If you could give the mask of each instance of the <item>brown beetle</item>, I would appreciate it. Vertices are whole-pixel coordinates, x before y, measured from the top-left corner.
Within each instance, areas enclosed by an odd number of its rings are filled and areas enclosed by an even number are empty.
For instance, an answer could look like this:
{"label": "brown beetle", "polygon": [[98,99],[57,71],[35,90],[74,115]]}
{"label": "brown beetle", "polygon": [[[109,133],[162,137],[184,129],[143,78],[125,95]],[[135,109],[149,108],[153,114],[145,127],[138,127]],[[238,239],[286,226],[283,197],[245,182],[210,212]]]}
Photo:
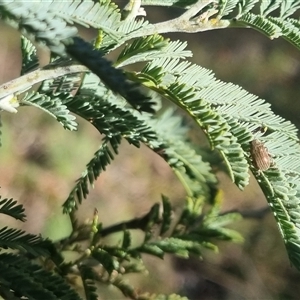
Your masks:
{"label": "brown beetle", "polygon": [[266,147],[263,143],[256,139],[255,139],[251,141],[250,147],[250,151],[253,163],[254,166],[260,171],[265,171],[269,169],[273,163],[272,157],[271,156]]}

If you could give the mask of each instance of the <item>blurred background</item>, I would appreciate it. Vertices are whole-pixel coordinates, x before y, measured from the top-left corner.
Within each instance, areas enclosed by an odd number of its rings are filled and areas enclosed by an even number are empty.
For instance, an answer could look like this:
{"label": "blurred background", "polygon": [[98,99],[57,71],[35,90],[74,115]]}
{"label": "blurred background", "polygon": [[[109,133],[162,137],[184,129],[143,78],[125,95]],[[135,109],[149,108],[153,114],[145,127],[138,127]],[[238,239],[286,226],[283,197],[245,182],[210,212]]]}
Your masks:
{"label": "blurred background", "polygon": [[[249,216],[232,227],[245,235],[245,244],[235,245],[224,242],[218,244],[220,250],[220,254],[204,251],[204,260],[193,259],[184,260],[166,256],[163,262],[155,258],[144,256],[149,273],[144,276],[131,275],[126,278],[141,291],[147,291],[157,293],[178,293],[193,300],[226,299],[298,299],[300,291],[300,274],[290,264],[274,218],[267,207],[267,203],[254,179],[250,179],[250,184],[242,193],[231,183],[226,174],[220,171],[217,175],[220,181],[220,188],[224,193],[224,211],[235,210],[244,212]],[[23,224],[15,223],[9,218],[0,217],[0,226],[8,225],[18,227],[31,233],[39,233],[57,240],[67,235],[70,231],[70,225],[61,208],[75,182],[100,144],[102,138],[93,127],[79,118],[79,131],[69,132],[63,129],[61,125],[42,112],[32,107],[22,107],[16,115],[1,111],[2,129],[0,155],[0,194],[2,198],[14,198],[25,205],[28,220]],[[271,103],[274,112],[291,121],[299,127],[299,103],[300,55],[299,51],[282,39],[271,41],[259,33],[249,29],[228,29],[194,34],[173,34],[167,35],[173,40],[186,40],[194,54],[191,61],[214,71],[217,78],[237,84]],[[138,149],[124,142],[120,150],[120,154],[100,177],[89,197],[83,204],[79,217],[82,222],[92,218],[95,206],[99,212],[99,218],[105,227],[132,218],[141,216],[147,212],[153,204],[160,201],[161,194],[167,195],[174,206],[179,208],[184,200],[184,192],[178,181],[164,161],[145,147]],[[19,34],[0,22],[0,84],[19,76],[21,63]],[[146,7],[147,18],[154,22],[168,19],[178,16],[179,10],[168,8],[153,9]],[[115,288],[102,286],[103,299],[120,299],[124,298]],[[84,36],[92,36],[93,32],[85,32]],[[117,1],[122,8],[126,1]],[[204,141],[199,138],[199,146]],[[43,57],[42,64],[47,61]]]}

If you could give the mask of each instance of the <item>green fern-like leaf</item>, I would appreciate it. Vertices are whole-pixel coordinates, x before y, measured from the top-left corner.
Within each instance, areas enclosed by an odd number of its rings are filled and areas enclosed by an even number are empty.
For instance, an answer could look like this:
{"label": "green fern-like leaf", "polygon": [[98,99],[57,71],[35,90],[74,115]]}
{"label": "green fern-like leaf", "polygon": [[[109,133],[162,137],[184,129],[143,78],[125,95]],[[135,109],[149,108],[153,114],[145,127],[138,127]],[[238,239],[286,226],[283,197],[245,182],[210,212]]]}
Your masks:
{"label": "green fern-like leaf", "polygon": [[[95,153],[93,159],[88,163],[85,171],[82,175],[77,181],[76,185],[71,192],[63,205],[65,213],[70,212],[77,207],[77,201],[80,205],[83,199],[85,199],[89,193],[89,185],[93,186],[94,182],[98,177],[103,170],[104,172],[107,166],[114,158],[112,151],[111,151],[107,142],[104,142],[101,146],[99,150]],[[115,143],[113,149],[117,155],[117,144]],[[114,138],[114,142],[118,140]]]}
{"label": "green fern-like leaf", "polygon": [[124,280],[121,278],[117,278],[113,283],[113,285],[119,289],[123,294],[126,298],[127,297],[134,299],[137,299],[138,295],[138,293],[134,287],[130,284],[126,281],[128,280]]}
{"label": "green fern-like leaf", "polygon": [[82,279],[85,292],[86,300],[98,300],[97,287],[96,289],[95,282],[95,276],[92,269],[87,266],[82,264],[79,267],[80,274]]}
{"label": "green fern-like leaf", "polygon": [[[73,116],[69,115],[69,111],[78,114],[90,122],[105,136],[103,145],[87,166],[86,171],[78,181],[65,207],[69,212],[88,195],[89,188],[117,153],[122,138],[138,147],[142,142],[164,158],[174,170],[188,191],[188,203],[179,223],[185,227],[190,220],[195,224],[205,201],[213,199],[215,178],[210,168],[183,138],[163,129],[163,122],[155,126],[156,118],[140,117],[122,102],[123,98],[139,111],[154,112],[152,98],[144,95],[139,89],[138,82],[160,94],[185,111],[206,134],[212,150],[216,149],[224,160],[231,178],[242,190],[249,182],[249,168],[259,182],[274,214],[292,262],[300,269],[299,200],[299,163],[300,149],[295,127],[271,112],[268,104],[234,85],[216,80],[211,72],[182,60],[190,54],[180,42],[169,43],[158,35],[136,39],[124,49],[116,63],[118,67],[142,61],[150,61],[140,73],[124,72],[116,68],[102,56],[131,38],[139,35],[139,30],[147,28],[147,21],[123,21],[117,6],[109,2],[80,1],[76,2],[44,1],[29,4],[25,1],[12,2],[0,1],[0,12],[1,18],[50,48],[52,52],[62,56],[69,54],[97,74],[104,85],[95,81],[93,90],[84,81],[75,97],[65,93],[63,85],[53,87],[53,81],[40,89],[48,94],[33,93],[23,99],[23,103],[39,107],[61,122],[64,127],[72,130],[76,128]],[[186,257],[192,253],[200,254],[200,246],[215,247],[205,238],[212,237],[235,240],[238,236],[222,226],[236,218],[234,214],[219,217],[215,206],[202,223],[202,228],[182,234],[157,242],[151,240],[153,226],[162,221],[155,205],[141,226],[146,231],[144,244],[140,250],[162,257],[165,251]],[[257,1],[242,0],[237,17],[230,21],[233,26],[251,27],[260,31],[272,39],[282,37],[300,48],[299,20],[287,19],[299,9],[299,1],[271,0],[261,1],[260,16],[251,11]],[[38,255],[31,246],[36,243],[35,237],[13,229],[3,228],[0,232],[3,248],[9,247]],[[250,152],[250,142],[257,137],[274,157],[274,166],[263,172],[255,167]],[[94,249],[94,257],[105,266],[109,273],[119,268],[119,262],[127,255],[124,249],[113,250],[106,247]],[[103,35],[97,50],[80,38],[75,36],[77,32],[74,23],[99,29]],[[34,66],[30,64],[36,60],[35,47],[24,37],[22,44],[24,65],[22,73]],[[23,211],[10,200],[5,199],[0,202],[0,211],[19,219],[24,219]],[[232,13],[237,5],[237,0],[221,0],[219,5],[221,17]],[[161,233],[166,233],[170,225],[170,204],[164,199]],[[197,1],[171,1],[160,1],[161,5],[187,7]],[[66,81],[68,94],[77,89],[70,76],[64,76],[59,82]],[[263,125],[269,127],[266,136],[254,137],[252,131]],[[130,242],[129,235],[124,233],[123,247],[128,249]],[[144,0],[142,4],[149,5],[159,1]],[[279,18],[270,17],[280,7]],[[20,243],[20,248],[15,247],[15,243]],[[50,293],[42,295],[52,297]],[[128,294],[132,292],[128,286]]]}
{"label": "green fern-like leaf", "polygon": [[37,107],[53,117],[62,124],[65,129],[72,130],[77,130],[77,124],[74,120],[77,118],[70,114],[68,109],[67,109],[66,105],[62,104],[61,98],[66,98],[70,97],[69,94],[62,95],[60,94],[58,98],[55,94],[50,96],[36,92],[29,92],[22,100],[22,104],[25,104]]}
{"label": "green fern-like leaf", "polygon": [[200,229],[195,229],[192,233],[194,232],[198,234],[203,238],[204,236],[208,236],[211,238],[217,238],[221,240],[230,240],[239,243],[244,241],[242,235],[235,230],[230,229],[223,227],[237,221],[241,220],[241,215],[238,213],[227,213],[221,216],[220,210],[215,211],[215,207],[213,207],[212,210],[207,213],[203,219]]}
{"label": "green fern-like leaf", "polygon": [[21,75],[25,74],[33,70],[39,66],[39,61],[36,48],[31,41],[24,36],[21,36],[21,40],[22,60],[22,66]]}
{"label": "green fern-like leaf", "polygon": [[251,11],[257,2],[259,2],[259,0],[243,0],[238,3],[239,10],[237,18],[238,16],[238,18],[242,15],[246,14]]}
{"label": "green fern-like leaf", "polygon": [[[241,219],[240,215],[236,213],[226,213],[221,215],[220,196],[216,196],[210,209],[202,217],[202,212],[205,202],[203,198],[194,199],[188,198],[183,212],[174,229],[170,233],[170,237],[161,237],[166,233],[164,224],[167,224],[167,228],[170,228],[171,221],[170,217],[172,208],[165,197],[163,199],[163,209],[162,220],[159,216],[158,211],[159,207],[157,205],[153,206],[150,212],[139,220],[132,220],[123,225],[126,229],[134,229],[139,228],[145,231],[145,239],[143,244],[139,247],[132,249],[127,249],[127,254],[121,251],[122,255],[116,252],[112,252],[105,247],[105,249],[115,256],[122,258],[128,255],[135,257],[140,257],[140,253],[147,253],[163,259],[165,253],[172,253],[185,258],[192,254],[201,255],[201,249],[204,247],[215,251],[219,248],[210,242],[211,239],[228,240],[241,243],[243,239],[239,233],[234,230],[226,228],[224,226]],[[161,225],[160,235],[160,239],[157,238],[154,232],[157,225]],[[108,232],[104,228],[101,234]],[[116,228],[122,229],[122,225]]]}
{"label": "green fern-like leaf", "polygon": [[81,93],[73,98],[67,105],[70,110],[88,120],[98,129],[100,133],[107,135],[107,138],[118,138],[123,136],[129,143],[139,147],[141,141],[145,142],[149,140],[155,139],[155,133],[145,124],[134,116],[127,110],[120,108],[113,104],[111,104],[96,96],[92,97],[88,94]]}
{"label": "green fern-like leaf", "polygon": [[239,0],[224,0],[220,1],[219,15],[221,16],[225,16],[229,14],[237,7],[237,2],[238,4]]}
{"label": "green fern-like leaf", "polygon": [[38,236],[30,234],[26,234],[24,231],[10,228],[6,227],[0,228],[0,248],[8,249],[7,248],[20,250],[20,251],[29,253],[35,256],[44,255],[49,256],[50,252],[48,252],[52,249],[52,245],[49,240],[45,240]]}
{"label": "green fern-like leaf", "polygon": [[172,236],[185,241],[197,241],[203,247],[216,251],[219,250],[217,246],[211,243],[210,239],[227,240],[239,243],[243,241],[241,234],[234,230],[226,228],[225,226],[233,222],[235,222],[241,219],[241,215],[237,213],[229,213],[221,214],[221,201],[222,199],[220,193],[215,195],[212,201],[212,205],[209,210],[207,210],[205,214],[202,214],[205,203],[202,198],[187,198],[184,210],[174,229]]}
{"label": "green fern-like leaf", "polygon": [[[49,47],[51,51],[61,56],[66,56],[67,53],[75,58],[89,68],[96,74],[114,91],[120,94],[139,110],[152,111],[150,100],[139,91],[136,84],[129,83],[122,71],[114,69],[109,62],[105,60],[99,52],[93,49],[91,45],[80,38],[75,36],[77,32],[76,27],[67,26],[66,22],[73,23],[75,19],[79,23],[82,18],[78,18],[84,12],[84,16],[85,20],[103,18],[106,22],[106,26],[114,24],[114,26],[121,25],[115,20],[120,19],[120,15],[113,5],[101,5],[97,3],[90,2],[86,5],[83,3],[72,6],[71,2],[59,4],[55,1],[48,1],[46,6],[41,7],[41,3],[37,3],[33,6],[23,1],[17,5],[7,3],[4,1],[0,3],[0,10],[2,19],[24,30],[29,34],[33,35],[37,41],[41,41]],[[39,15],[39,9],[48,12],[48,14]],[[108,14],[105,14],[105,9],[107,9]]]}
{"label": "green fern-like leaf", "polygon": [[161,52],[163,48],[167,46],[167,40],[166,40],[161,36],[157,35],[153,35],[153,36],[142,37],[134,40],[130,45],[125,46],[125,47],[121,52],[117,60],[117,65],[122,66],[124,66],[124,62],[122,65],[122,62],[127,60],[126,64],[131,64],[139,61],[146,60],[147,57],[152,51]]}
{"label": "green fern-like leaf", "polygon": [[281,1],[280,12],[280,19],[284,20],[285,19],[289,17],[293,14],[300,8],[300,4],[298,0],[283,0]]}
{"label": "green fern-like leaf", "polygon": [[[204,101],[205,98],[197,94],[191,85],[195,82],[190,82],[191,86],[183,83],[179,84],[177,80],[166,87],[161,86],[157,88],[160,93],[168,98],[179,106],[185,109],[198,124],[202,128],[205,130],[208,135],[212,147],[218,149],[225,160],[229,170],[232,180],[236,182],[239,186],[241,188],[248,184],[249,179],[248,170],[248,166],[242,149],[238,143],[236,143],[236,138],[229,133],[229,127],[225,120],[213,110],[211,109],[209,104]],[[225,134],[227,128],[229,134]],[[184,72],[185,75],[186,70]]]}
{"label": "green fern-like leaf", "polygon": [[0,256],[0,267],[1,271],[0,278],[0,288],[3,286],[8,288],[21,297],[25,297],[31,299],[43,299],[56,300],[60,299],[71,300],[80,300],[78,294],[73,291],[63,278],[51,272],[44,270],[39,266],[32,263],[24,257],[8,253],[2,253]]}
{"label": "green fern-like leaf", "polygon": [[85,27],[90,28],[100,29],[104,37],[101,38],[101,49],[111,49],[119,45],[132,38],[131,34],[142,28],[146,28],[150,25],[148,23],[142,20],[132,21],[121,20],[122,17],[119,9],[117,5],[110,1],[102,2],[88,1],[68,2],[48,1],[45,3],[42,1],[36,5],[36,10],[38,11],[42,9],[49,12],[51,14],[55,14],[56,17],[63,20],[69,24],[79,24]]}
{"label": "green fern-like leaf", "polygon": [[187,140],[186,135],[189,128],[182,126],[182,119],[175,115],[173,109],[168,109],[156,118],[152,118],[145,116],[141,116],[136,113],[134,115],[146,121],[156,133],[161,143],[165,147],[156,152],[164,158],[177,175],[179,179],[185,187],[189,187],[187,190],[188,194],[195,192],[191,185],[191,180],[195,180],[197,187],[197,194],[206,195],[209,199],[210,189],[216,182],[216,178],[212,173],[209,164],[203,161],[200,155],[195,150],[193,145]]}
{"label": "green fern-like leaf", "polygon": [[8,215],[18,220],[20,220],[24,222],[26,220],[26,216],[24,212],[25,211],[24,207],[20,204],[17,204],[17,201],[15,201],[12,199],[2,199],[4,200],[0,200],[0,213]]}
{"label": "green fern-like leaf", "polygon": [[[219,151],[228,167],[232,179],[242,188],[248,184],[248,169],[249,164],[256,177],[266,183],[269,188],[265,190],[267,197],[274,195],[274,185],[279,193],[279,183],[272,182],[269,177],[272,171],[258,174],[254,168],[249,155],[249,143],[253,138],[252,131],[263,124],[272,130],[284,135],[285,141],[295,141],[296,137],[295,130],[289,123],[271,113],[269,106],[261,100],[236,86],[215,80],[211,72],[178,60],[155,58],[153,57],[151,62],[144,68],[140,74],[133,75],[145,85],[151,88],[187,111],[208,136],[211,146]],[[273,38],[282,35],[282,24],[276,25],[272,19],[248,13],[237,21],[258,29]],[[274,145],[266,143],[271,153]],[[275,161],[277,166],[282,161],[278,157]],[[279,206],[275,207],[274,213],[279,212]],[[280,193],[283,194],[283,190],[287,191],[287,188],[281,188]],[[278,222],[285,223],[284,219],[278,219]],[[269,141],[264,136],[261,141]],[[297,152],[293,143],[292,148]]]}
{"label": "green fern-like leaf", "polygon": [[96,260],[101,264],[102,264],[106,271],[110,274],[115,270],[119,271],[119,267],[120,265],[117,259],[110,254],[110,253],[103,249],[99,247],[92,251],[92,257]]}
{"label": "green fern-like leaf", "polygon": [[279,7],[282,1],[283,0],[264,0],[266,1],[261,1],[260,12],[260,13],[262,16],[266,16],[268,15]]}
{"label": "green fern-like leaf", "polygon": [[201,218],[205,203],[205,199],[202,197],[187,197],[185,203],[182,213],[174,229],[173,234],[175,236],[180,236],[182,233],[182,227],[184,228],[184,232],[195,225]]}
{"label": "green fern-like leaf", "polygon": [[[299,43],[300,37],[298,20],[293,18],[289,18],[292,14],[300,8],[300,5],[298,1],[272,0],[268,1],[261,1],[261,15],[257,15],[251,12],[253,1],[243,1],[238,5],[240,6],[238,15],[232,21],[231,26],[244,27],[249,27],[258,30],[272,39],[282,37],[291,43],[299,49]],[[269,14],[278,8],[280,5],[280,13],[279,17],[270,16]]]}
{"label": "green fern-like leaf", "polygon": [[179,257],[188,258],[190,254],[194,254],[198,256],[200,256],[202,247],[201,246],[198,242],[192,241],[183,240],[179,238],[167,238],[165,239],[160,241],[154,242],[149,242],[145,244],[138,248],[138,251],[146,253],[151,254],[160,258],[164,258],[163,257],[165,253],[170,253],[174,254]]}
{"label": "green fern-like leaf", "polygon": [[282,37],[299,49],[300,49],[300,30],[299,26],[297,26],[298,21],[292,19],[288,19],[283,21],[281,20],[282,19],[269,17],[268,19],[275,24],[281,28],[282,32]]}
{"label": "green fern-like leaf", "polygon": [[[50,10],[46,11],[45,6],[41,7],[42,3],[40,1],[34,5],[30,2],[25,1],[11,2],[1,1],[0,4],[1,19],[5,21],[9,24],[23,31],[27,36],[34,37],[36,41],[45,44],[55,53],[64,56],[66,55],[65,48],[65,43],[68,43],[70,38],[74,37],[77,33],[77,30],[75,26],[68,26],[64,20],[58,16],[57,16],[55,12]],[[42,14],[38,12],[40,11],[47,12]]]}
{"label": "green fern-like leaf", "polygon": [[248,12],[250,13],[245,14],[238,20],[240,24],[243,24],[244,26],[248,26],[255,29],[271,38],[272,39],[277,38],[282,35],[281,34],[281,29],[275,24],[263,16],[256,15],[252,13]]}
{"label": "green fern-like leaf", "polygon": [[102,57],[104,55],[99,51],[94,49],[91,45],[80,38],[73,38],[73,43],[67,46],[67,52],[71,55],[84,65],[88,67],[92,72],[99,76],[100,79],[114,92],[119,94],[125,98],[133,107],[141,111],[154,112],[152,105],[151,99],[143,94],[141,92],[138,88],[137,84],[129,83],[126,79],[125,74],[120,70],[113,67],[111,63]]}
{"label": "green fern-like leaf", "polygon": [[[96,115],[97,102],[93,96],[94,100],[89,104],[83,101],[84,105],[84,116],[90,120],[102,133],[111,132],[114,127],[118,135],[113,135],[107,136],[106,141],[111,143],[111,138],[119,144],[120,140],[116,140],[117,136],[126,138],[129,142],[139,146],[138,140],[144,143],[164,158],[176,172],[187,174],[194,179],[196,178],[198,183],[201,181],[206,195],[211,193],[204,186],[208,184],[217,182],[210,172],[210,167],[202,161],[199,156],[185,140],[185,134],[182,135],[182,141],[176,136],[172,137],[174,132],[178,135],[180,131],[179,126],[177,130],[173,130],[175,124],[172,118],[167,118],[162,115],[162,119],[158,122],[134,112],[127,111],[120,107],[117,111],[115,106],[107,106],[110,116],[112,112],[119,113],[122,119],[128,118],[127,127],[131,122],[132,129],[126,129],[123,124],[120,128],[118,123],[110,123],[111,117],[107,119],[93,121],[93,115]],[[106,144],[102,144],[101,148],[87,166],[87,170],[83,174],[70,194],[64,205],[64,211],[69,212],[76,208],[89,193],[89,185],[93,185],[94,181],[110,162],[113,156]],[[135,142],[130,137],[129,132],[135,130]],[[71,111],[75,104],[73,100],[67,105]],[[142,125],[146,120],[151,127],[147,128]],[[85,93],[87,87],[84,83],[81,91]],[[77,104],[75,113],[80,115],[83,113],[79,111]],[[102,105],[97,109],[106,109],[102,99]],[[183,175],[179,175],[179,179],[186,180]],[[143,135],[136,135],[139,131]],[[99,94],[103,95],[101,89]],[[166,129],[171,127],[172,130]],[[115,149],[118,148],[116,143]]]}
{"label": "green fern-like leaf", "polygon": [[[190,51],[186,49],[187,43],[179,41],[170,42],[166,39],[161,36],[157,35],[153,35],[151,36],[135,39],[133,43],[127,46],[120,54],[115,64],[119,67],[139,62],[147,61],[155,59],[172,58],[179,58],[188,57],[192,55]],[[138,48],[138,54],[136,52]]]}

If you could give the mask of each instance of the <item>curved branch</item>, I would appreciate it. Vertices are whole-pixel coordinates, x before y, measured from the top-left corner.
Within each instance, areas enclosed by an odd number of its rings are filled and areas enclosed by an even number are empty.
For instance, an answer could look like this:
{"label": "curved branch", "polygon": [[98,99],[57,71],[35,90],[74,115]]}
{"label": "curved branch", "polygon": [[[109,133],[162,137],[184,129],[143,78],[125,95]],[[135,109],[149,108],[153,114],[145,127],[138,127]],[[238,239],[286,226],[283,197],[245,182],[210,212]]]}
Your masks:
{"label": "curved branch", "polygon": [[187,11],[177,18],[171,20],[158,23],[152,25],[152,27],[148,27],[137,32],[137,34],[133,37],[138,37],[157,33],[159,34],[163,33],[178,32],[195,33],[215,29],[219,29],[229,27],[231,23],[229,20],[223,20],[217,17],[215,18],[209,19],[209,17],[217,13],[217,10],[213,9],[208,10],[198,16],[197,15],[202,9],[215,2],[215,0],[200,0],[195,4],[190,7]]}
{"label": "curved branch", "polygon": [[14,94],[18,92],[23,92],[29,89],[35,84],[45,80],[56,78],[68,74],[73,73],[77,73],[86,72],[90,70],[86,67],[78,64],[73,64],[75,65],[59,66],[56,65],[54,66],[51,65],[46,67],[41,68],[5,83],[0,86],[0,104],[4,97]]}

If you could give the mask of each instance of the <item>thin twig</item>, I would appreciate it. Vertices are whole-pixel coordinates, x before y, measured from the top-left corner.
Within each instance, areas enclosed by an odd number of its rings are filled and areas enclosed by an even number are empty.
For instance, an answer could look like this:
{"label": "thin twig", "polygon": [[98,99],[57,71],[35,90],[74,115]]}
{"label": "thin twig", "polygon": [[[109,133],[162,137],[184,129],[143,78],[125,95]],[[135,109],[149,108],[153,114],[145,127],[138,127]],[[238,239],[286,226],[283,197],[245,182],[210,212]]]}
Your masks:
{"label": "thin twig", "polygon": [[2,98],[5,98],[6,96],[25,91],[32,87],[33,85],[42,81],[59,77],[68,74],[86,72],[90,70],[83,65],[73,64],[75,65],[61,66],[45,67],[41,68],[17,78],[10,81],[0,86],[0,103]]}
{"label": "thin twig", "polygon": [[[146,230],[153,213],[158,204],[155,204],[147,214],[139,218],[132,219],[130,220],[115,224],[105,228],[102,228],[102,223],[97,226],[98,231],[94,233],[93,242],[94,245],[98,243],[100,239],[113,233],[114,233],[126,230],[139,229],[143,231]],[[60,241],[60,243],[63,247],[89,239],[90,237],[91,228],[89,224],[81,227],[74,227],[72,233],[69,237],[65,239]],[[74,223],[74,221],[71,222]]]}
{"label": "thin twig", "polygon": [[217,17],[211,19],[207,18],[218,11],[212,9],[210,14],[206,10],[202,15],[195,17],[202,9],[217,1],[214,0],[200,0],[195,4],[190,7],[187,11],[177,18],[168,21],[160,22],[139,31],[132,37],[138,37],[146,35],[166,33],[175,32],[180,32],[193,33],[205,31],[215,29],[225,28],[230,26],[231,22],[230,20],[223,20]]}

